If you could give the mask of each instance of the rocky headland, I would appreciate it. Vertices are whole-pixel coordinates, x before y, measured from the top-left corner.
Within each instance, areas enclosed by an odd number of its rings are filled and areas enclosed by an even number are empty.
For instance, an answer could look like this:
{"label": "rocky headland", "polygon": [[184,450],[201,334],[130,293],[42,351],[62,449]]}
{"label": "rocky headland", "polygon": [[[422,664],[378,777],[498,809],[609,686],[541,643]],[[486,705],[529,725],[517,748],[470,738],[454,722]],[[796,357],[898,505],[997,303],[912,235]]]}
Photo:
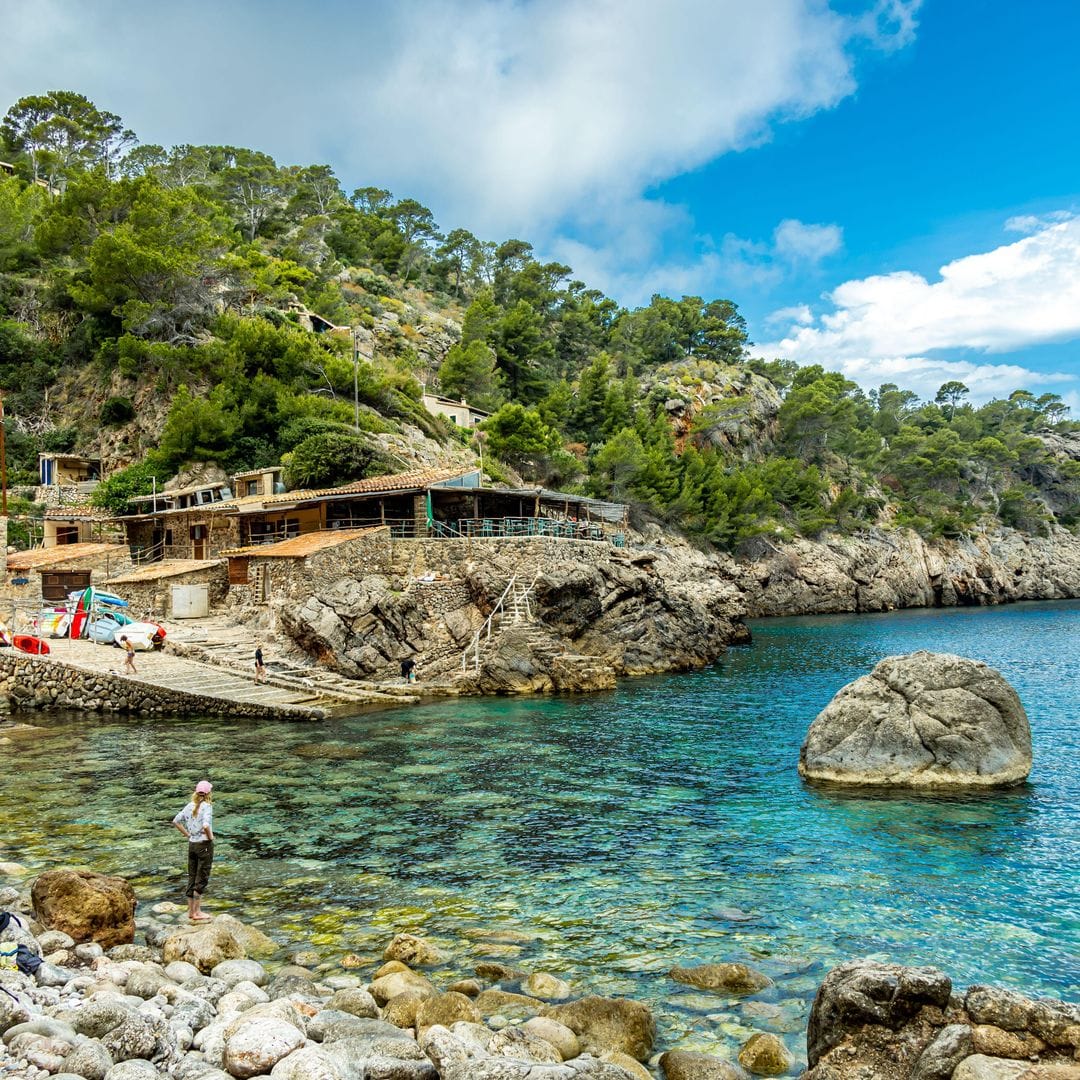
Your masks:
{"label": "rocky headland", "polygon": [[1028,600],[1070,599],[1080,596],[1080,536],[1056,526],[1045,536],[1034,536],[1005,528],[960,539],[926,540],[910,529],[873,529],[851,536],[829,536],[815,541],[801,538],[782,542],[763,537],[747,542],[739,558],[730,560],[732,578],[745,602],[747,614],[752,617],[857,612],[877,612],[916,607],[980,606]]}
{"label": "rocky headland", "polygon": [[[749,642],[746,618],[992,604],[1080,596],[1080,537],[1060,527],[1042,538],[1006,529],[968,539],[927,541],[908,529],[876,529],[853,536],[827,536],[818,540],[755,538],[736,555],[703,549],[655,523],[631,533],[624,549],[604,543],[529,540],[415,541],[387,554],[371,540],[367,554],[314,559],[270,600],[269,621],[285,647],[360,680],[394,679],[402,659],[415,658],[429,687],[453,685],[454,693],[517,693],[609,689],[616,677],[689,669],[715,662],[730,645]],[[233,613],[244,619],[257,613],[242,606]]]}

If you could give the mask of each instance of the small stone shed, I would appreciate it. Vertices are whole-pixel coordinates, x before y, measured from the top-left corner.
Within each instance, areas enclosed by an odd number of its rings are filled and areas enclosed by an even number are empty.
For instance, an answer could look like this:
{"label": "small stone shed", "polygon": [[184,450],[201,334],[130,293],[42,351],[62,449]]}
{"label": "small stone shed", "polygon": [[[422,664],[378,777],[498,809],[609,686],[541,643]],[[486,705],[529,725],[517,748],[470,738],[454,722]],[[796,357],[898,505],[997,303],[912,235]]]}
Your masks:
{"label": "small stone shed", "polygon": [[223,602],[228,590],[228,571],[225,559],[207,560],[171,560],[149,563],[106,581],[108,588],[129,602],[130,612],[140,616],[151,616],[168,619],[173,617],[173,586],[206,585],[211,609]]}
{"label": "small stone shed", "polygon": [[130,555],[126,546],[108,543],[74,543],[20,552],[7,556],[7,570],[3,587],[4,599],[37,603],[44,599],[60,599],[76,589],[99,583],[114,575],[131,569]]}

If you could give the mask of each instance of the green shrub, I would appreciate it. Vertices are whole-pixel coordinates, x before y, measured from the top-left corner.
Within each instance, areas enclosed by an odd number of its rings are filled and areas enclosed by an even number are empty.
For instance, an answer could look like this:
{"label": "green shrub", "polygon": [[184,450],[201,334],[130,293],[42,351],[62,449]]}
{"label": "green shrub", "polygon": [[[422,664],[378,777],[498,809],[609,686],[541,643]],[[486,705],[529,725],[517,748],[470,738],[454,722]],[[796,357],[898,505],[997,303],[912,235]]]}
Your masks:
{"label": "green shrub", "polygon": [[332,487],[354,480],[389,471],[384,461],[368,444],[365,438],[352,432],[325,431],[307,437],[282,457],[286,486],[291,489]]}
{"label": "green shrub", "polygon": [[109,397],[102,407],[100,416],[101,424],[108,426],[119,426],[128,422],[134,418],[135,412],[133,404],[130,398],[122,396]]}

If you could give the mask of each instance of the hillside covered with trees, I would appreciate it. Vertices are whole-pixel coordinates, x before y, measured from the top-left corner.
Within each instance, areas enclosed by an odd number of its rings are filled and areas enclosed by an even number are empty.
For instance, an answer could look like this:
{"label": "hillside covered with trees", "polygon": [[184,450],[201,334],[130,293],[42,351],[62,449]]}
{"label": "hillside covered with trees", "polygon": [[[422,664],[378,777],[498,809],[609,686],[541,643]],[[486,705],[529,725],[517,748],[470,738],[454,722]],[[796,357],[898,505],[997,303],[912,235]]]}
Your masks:
{"label": "hillside covered with trees", "polygon": [[[488,471],[569,489],[619,501],[729,550],[759,533],[814,535],[881,524],[909,525],[925,536],[956,536],[1000,522],[1030,533],[1080,526],[1080,463],[1062,449],[1077,426],[1058,397],[1017,390],[1007,398],[975,407],[962,383],[946,383],[930,402],[889,383],[867,393],[839,373],[755,355],[736,304],[727,299],[653,297],[647,306],[629,310],[573,276],[570,266],[540,260],[525,240],[483,241],[462,227],[442,228],[420,202],[373,187],[349,188],[326,164],[280,165],[264,153],[240,147],[142,144],[120,119],[72,91],[25,97],[8,108],[0,132],[0,389],[4,394],[11,482],[33,483],[38,450],[89,450],[107,442],[121,468],[98,489],[102,504],[117,507],[193,461],[214,461],[230,472],[283,462],[291,486],[327,485],[396,468],[370,437],[410,424],[442,443],[470,437],[426,413],[420,402],[422,383],[494,413],[482,434]],[[354,334],[315,334],[299,324],[309,310]],[[151,398],[160,405],[160,425],[148,430],[142,413]],[[432,343],[424,324],[450,329]]]}

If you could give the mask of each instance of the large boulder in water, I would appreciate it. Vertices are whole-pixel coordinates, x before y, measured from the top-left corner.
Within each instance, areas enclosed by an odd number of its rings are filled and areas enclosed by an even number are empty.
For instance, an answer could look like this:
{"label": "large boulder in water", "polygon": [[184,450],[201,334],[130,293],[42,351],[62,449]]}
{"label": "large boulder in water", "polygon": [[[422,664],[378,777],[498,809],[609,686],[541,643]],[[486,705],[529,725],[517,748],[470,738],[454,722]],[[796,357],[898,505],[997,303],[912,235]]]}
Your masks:
{"label": "large boulder in water", "polygon": [[1030,727],[1019,697],[1002,675],[982,662],[953,655],[922,652],[886,658],[873,671],[842,688],[811,725],[801,750],[799,772],[807,780],[847,784],[910,787],[987,787],[1019,784],[1028,776],[1032,763]]}
{"label": "large boulder in water", "polygon": [[35,917],[47,928],[68,934],[76,942],[97,942],[105,949],[134,942],[136,897],[130,884],[125,879],[86,871],[64,869],[42,873],[33,883],[31,894]]}

